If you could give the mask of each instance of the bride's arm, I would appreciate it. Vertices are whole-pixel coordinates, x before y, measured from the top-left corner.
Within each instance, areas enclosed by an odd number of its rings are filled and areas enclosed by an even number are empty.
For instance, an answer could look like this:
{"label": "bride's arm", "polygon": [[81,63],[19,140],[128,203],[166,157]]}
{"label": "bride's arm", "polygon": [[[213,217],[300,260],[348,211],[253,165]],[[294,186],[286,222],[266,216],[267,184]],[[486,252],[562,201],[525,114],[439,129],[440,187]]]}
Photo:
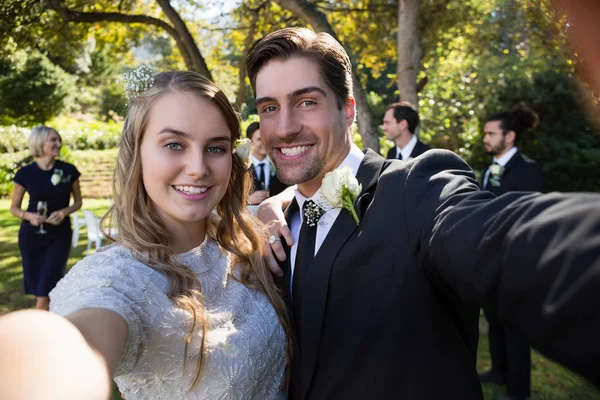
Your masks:
{"label": "bride's arm", "polygon": [[65,318],[48,312],[32,310],[14,312],[0,318],[0,355],[0,398],[45,398],[49,399],[62,398],[109,399],[112,387],[111,379],[125,344],[128,329],[125,321],[116,313],[102,309],[85,309],[73,313]]}

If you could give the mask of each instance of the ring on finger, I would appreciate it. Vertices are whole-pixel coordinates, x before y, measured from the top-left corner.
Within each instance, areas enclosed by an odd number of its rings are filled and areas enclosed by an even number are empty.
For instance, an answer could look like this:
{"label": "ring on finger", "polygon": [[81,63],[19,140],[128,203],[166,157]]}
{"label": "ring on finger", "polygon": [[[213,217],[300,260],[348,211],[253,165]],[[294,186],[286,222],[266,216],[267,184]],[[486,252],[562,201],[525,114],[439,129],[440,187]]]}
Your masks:
{"label": "ring on finger", "polygon": [[282,241],[281,240],[280,238],[273,235],[271,235],[268,239],[269,244],[273,244],[278,241]]}

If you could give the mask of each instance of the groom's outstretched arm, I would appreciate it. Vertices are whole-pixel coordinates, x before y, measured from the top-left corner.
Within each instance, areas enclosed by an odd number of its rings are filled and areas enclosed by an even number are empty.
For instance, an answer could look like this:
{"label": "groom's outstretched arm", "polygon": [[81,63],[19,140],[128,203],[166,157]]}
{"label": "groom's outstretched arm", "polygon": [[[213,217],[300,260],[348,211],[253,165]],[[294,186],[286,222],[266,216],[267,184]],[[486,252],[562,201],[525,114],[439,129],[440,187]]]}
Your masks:
{"label": "groom's outstretched arm", "polygon": [[487,192],[478,191],[469,167],[457,157],[447,152],[437,152],[416,160],[406,180],[406,214],[409,221],[411,244],[420,257],[421,263],[437,286],[459,297],[466,303],[485,301],[496,307],[502,322],[524,333],[535,348],[600,385],[600,255],[600,194],[546,194],[510,193],[496,198]]}

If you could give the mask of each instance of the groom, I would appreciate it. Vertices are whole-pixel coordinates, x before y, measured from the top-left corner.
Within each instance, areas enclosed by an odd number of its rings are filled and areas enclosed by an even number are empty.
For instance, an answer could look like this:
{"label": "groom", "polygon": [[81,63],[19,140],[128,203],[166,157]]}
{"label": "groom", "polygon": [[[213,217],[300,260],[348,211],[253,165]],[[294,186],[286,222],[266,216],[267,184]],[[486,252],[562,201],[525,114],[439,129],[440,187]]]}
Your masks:
{"label": "groom", "polygon": [[[282,282],[295,335],[290,392],[291,399],[479,399],[483,397],[476,369],[479,308],[484,299],[494,304],[503,323],[523,329],[536,347],[598,383],[600,374],[589,357],[599,355],[600,327],[591,304],[597,304],[596,292],[600,289],[599,278],[600,195],[559,195],[511,194],[500,197],[479,190],[470,167],[452,152],[433,150],[410,162],[387,161],[369,149],[363,154],[351,142],[351,127],[355,118],[350,61],[342,46],[329,35],[299,28],[289,28],[272,33],[258,42],[247,57],[247,67],[261,121],[261,137],[283,183],[298,184],[295,196],[285,214],[295,241],[292,247],[287,247]],[[319,210],[321,182],[326,172],[348,166],[363,187],[354,204],[359,221],[358,225],[348,210],[327,207],[323,216]],[[567,344],[563,340],[567,333],[580,339]],[[276,251],[281,250],[279,242],[272,241]]]}

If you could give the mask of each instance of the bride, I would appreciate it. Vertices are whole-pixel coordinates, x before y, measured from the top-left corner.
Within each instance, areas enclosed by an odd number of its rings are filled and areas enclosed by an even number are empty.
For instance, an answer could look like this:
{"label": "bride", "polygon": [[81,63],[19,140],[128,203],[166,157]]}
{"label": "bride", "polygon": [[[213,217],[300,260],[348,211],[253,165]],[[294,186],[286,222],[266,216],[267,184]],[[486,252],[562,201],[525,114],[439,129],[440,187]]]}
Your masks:
{"label": "bride", "polygon": [[[74,337],[67,343],[52,344],[53,350],[79,357],[89,352],[89,367],[96,359],[113,377],[125,399],[273,399],[285,394],[288,324],[284,306],[263,259],[265,239],[245,205],[250,183],[244,163],[232,150],[240,134],[239,120],[224,94],[209,81],[194,72],[166,72],[155,76],[151,87],[131,99],[122,137],[114,179],[114,204],[105,218],[115,223],[119,233],[114,244],[78,262],[50,294],[52,312],[64,316],[64,320],[40,323],[54,337]],[[103,385],[101,374],[90,373],[80,386],[85,390]],[[49,390],[67,390],[57,383],[41,389],[48,399]],[[47,365],[47,373],[64,376],[54,365]],[[35,320],[48,318],[30,312],[24,317]],[[84,340],[77,340],[72,327],[76,327]],[[70,391],[69,398],[83,398]]]}

